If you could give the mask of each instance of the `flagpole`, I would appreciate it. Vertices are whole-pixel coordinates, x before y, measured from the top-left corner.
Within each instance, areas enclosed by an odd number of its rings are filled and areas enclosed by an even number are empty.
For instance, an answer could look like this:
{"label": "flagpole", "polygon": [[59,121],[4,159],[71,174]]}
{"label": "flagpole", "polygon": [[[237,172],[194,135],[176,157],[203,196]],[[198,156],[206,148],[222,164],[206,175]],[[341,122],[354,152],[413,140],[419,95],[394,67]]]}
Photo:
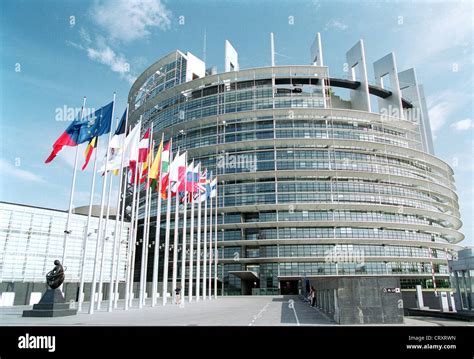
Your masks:
{"label": "flagpole", "polygon": [[[218,250],[217,246],[218,236],[218,228],[217,230],[218,222],[218,179],[217,174],[216,172],[216,177],[215,182],[216,180],[215,201],[215,224],[214,228],[215,232],[214,245],[214,253],[215,257],[214,264],[214,298],[217,299],[217,281],[218,259]],[[216,171],[217,173],[217,168]]]}
{"label": "flagpole", "polygon": [[[77,174],[78,154],[79,145],[77,145],[75,155],[74,168],[72,182],[70,195],[68,215],[67,216],[65,229],[64,234],[63,246],[62,261],[62,265],[66,264],[65,263],[67,250],[67,244],[71,230],[69,230],[69,225],[73,207],[73,200]],[[84,95],[83,102],[83,106],[82,106],[80,119],[82,120],[84,116],[84,112],[86,103],[86,98]],[[63,287],[63,284],[60,285],[61,292]]]}
{"label": "flagpole", "polygon": [[[136,181],[134,179],[133,188],[132,200],[131,215],[131,219],[130,223],[128,247],[127,260],[126,285],[124,310],[129,310],[129,303],[131,280],[130,282],[131,272],[131,266],[132,256],[133,250],[135,246],[136,237],[134,237],[134,231],[135,219],[134,221],[135,212],[136,194],[137,190]],[[136,179],[137,175],[138,165],[138,158],[137,158],[135,166],[133,170],[134,171],[133,178]]]}
{"label": "flagpole", "polygon": [[[121,164],[119,170],[119,188],[117,196],[114,235],[114,239],[111,269],[110,292],[108,308],[108,311],[111,312],[114,305],[117,306],[118,282],[118,275],[120,259],[121,240],[123,225],[123,221],[125,198],[121,201],[122,193],[122,187],[123,183],[126,191],[126,182],[124,185],[123,174],[124,157],[125,147],[125,143],[127,131],[126,131],[128,124],[128,110],[129,106],[127,102],[125,122],[125,131],[121,151]],[[117,261],[116,260],[117,244],[118,248]],[[118,226],[120,220],[120,231]]]}
{"label": "flagpole", "polygon": [[114,244],[112,264],[112,276],[110,285],[113,290],[114,295],[111,301],[109,297],[109,313],[113,309],[117,309],[118,296],[119,278],[120,262],[122,251],[123,218],[125,213],[125,195],[122,196],[122,189],[125,193],[127,184],[125,178],[123,174],[123,170],[118,170],[120,171],[119,176],[120,180],[118,197],[117,204],[117,214],[115,220],[114,240]]}
{"label": "flagpole", "polygon": [[[145,207],[144,228],[144,236],[143,241],[144,245],[142,253],[142,257],[143,261],[141,262],[140,281],[142,296],[141,300],[142,306],[145,305],[146,285],[147,281],[146,281],[148,252],[149,242],[149,226],[150,204],[151,200],[149,197],[151,191],[146,187]],[[145,187],[148,186],[150,166],[151,165],[149,161],[147,161],[147,177]],[[143,285],[142,282],[142,275],[143,277]]]}
{"label": "flagpole", "polygon": [[93,173],[92,180],[90,196],[89,207],[85,234],[84,237],[83,246],[84,250],[82,260],[80,280],[79,294],[78,311],[80,312],[82,311],[83,297],[84,293],[85,271],[87,255],[88,241],[90,226],[90,221],[92,213],[93,201],[94,195],[96,174],[97,160],[97,155],[99,143],[99,137],[97,137],[96,147],[94,155]]}
{"label": "flagpole", "polygon": [[167,305],[167,294],[168,282],[169,260],[169,252],[170,232],[171,210],[171,185],[170,180],[172,159],[173,161],[172,145],[170,141],[170,149],[169,168],[168,175],[167,198],[166,226],[165,235],[165,242],[164,263],[163,274],[162,297],[163,305]]}
{"label": "flagpole", "polygon": [[142,254],[141,258],[140,283],[139,304],[139,308],[143,307],[145,299],[146,285],[146,263],[148,243],[148,235],[149,229],[148,225],[149,223],[148,219],[149,215],[149,185],[150,163],[151,153],[153,153],[153,124],[152,122],[149,140],[147,158],[147,173],[145,185],[146,189],[145,194],[145,212],[144,216],[143,239]]}
{"label": "flagpole", "polygon": [[[150,234],[151,218],[151,212],[152,196],[153,192],[151,188],[150,178],[150,174],[151,168],[154,158],[154,145],[153,136],[151,136],[152,142],[150,161],[148,172],[147,184],[149,187],[149,194],[148,211],[147,234],[147,243],[145,261],[144,273],[145,283],[145,292],[148,297],[147,286],[148,266],[149,248],[151,248],[149,241]],[[153,128],[151,133],[153,134]],[[153,127],[153,122],[151,126]]]}
{"label": "flagpole", "polygon": [[[89,310],[89,314],[94,314],[95,298],[97,277],[97,264],[100,245],[100,240],[102,228],[102,219],[103,215],[105,194],[107,181],[107,170],[105,167],[105,171],[102,184],[101,206],[99,219],[98,232],[95,253],[93,272],[93,276],[91,292],[91,297]],[[112,130],[110,128],[107,144],[106,158],[105,163],[107,164],[109,156],[109,152],[108,150],[110,143]],[[114,91],[113,99],[112,114],[111,119],[113,119],[115,106],[115,99],[116,95]]]}
{"label": "flagpole", "polygon": [[181,272],[181,294],[182,302],[184,305],[185,297],[185,275],[186,269],[185,271],[186,265],[186,248],[187,216],[187,167],[188,169],[187,160],[188,162],[187,152],[185,152],[185,167],[184,190],[184,199],[183,220],[183,224],[182,237],[183,235],[182,244],[182,256],[181,261],[182,259]]}
{"label": "flagpole", "polygon": [[[108,239],[107,233],[109,220],[110,210],[110,205],[112,193],[113,175],[110,171],[109,177],[110,179],[109,185],[109,189],[107,197],[107,208],[106,212],[105,223],[102,238],[103,238],[102,245],[102,250],[101,257],[99,265],[99,275],[98,294],[98,298],[97,309],[99,310],[101,309],[103,285],[103,276],[105,257],[106,242]],[[109,292],[110,294],[110,289]]]}
{"label": "flagpole", "polygon": [[[198,192],[198,215],[197,236],[197,240],[196,273],[196,301],[200,301],[200,273],[201,251],[201,214],[202,216],[201,209],[201,191],[199,187]],[[199,177],[201,178],[201,173],[199,173]],[[198,180],[201,182],[201,179]]]}
{"label": "flagpole", "polygon": [[[155,242],[154,255],[153,271],[152,280],[152,307],[156,306],[158,278],[159,256],[160,243],[161,211],[161,198],[162,182],[161,184],[162,176],[162,172],[163,148],[162,150],[159,165],[159,175],[157,179],[158,181],[158,190],[156,214]],[[161,142],[164,147],[164,133],[162,133],[162,137]],[[171,151],[171,148],[168,149]]]}
{"label": "flagpole", "polygon": [[[120,273],[120,265],[122,249],[122,239],[124,219],[126,188],[126,179],[122,169],[121,180],[121,185],[124,187],[119,190],[125,192],[122,194],[118,194],[122,197],[118,200],[121,201],[119,206],[121,209],[120,215],[117,217],[117,221],[120,221],[120,225],[117,238],[117,242],[118,248],[115,250],[119,252],[116,254],[117,260],[114,266],[115,266],[114,279],[114,292],[113,307],[115,310],[118,306],[119,293]],[[112,309],[108,310],[112,312]],[[115,253],[114,258],[115,260]]]}
{"label": "flagpole", "polygon": [[115,279],[114,281],[115,273],[116,256],[117,248],[117,237],[120,241],[120,237],[117,234],[118,228],[118,224],[120,220],[121,205],[120,200],[120,193],[122,189],[122,172],[123,171],[119,170],[119,185],[117,199],[115,219],[115,225],[113,234],[114,236],[113,240],[112,255],[112,260],[110,270],[109,298],[108,305],[108,312],[111,312],[113,308],[113,304],[115,295]]}
{"label": "flagpole", "polygon": [[204,228],[203,249],[204,253],[203,254],[203,292],[202,294],[203,300],[206,300],[207,290],[207,219],[208,221],[207,214],[208,210],[207,191],[207,169],[206,171],[206,184],[205,188],[206,188],[204,203]]}
{"label": "flagpole", "polygon": [[179,166],[178,168],[178,177],[176,185],[175,209],[174,230],[173,258],[172,284],[172,297],[174,298],[174,302],[176,303],[175,292],[177,279],[178,259],[178,252],[179,234],[178,230],[179,220],[179,183],[180,185],[179,178]]}
{"label": "flagpole", "polygon": [[[212,227],[213,229],[212,220],[212,202],[213,204],[211,193],[212,195],[212,189],[211,185],[212,183],[211,181],[210,183],[210,192],[209,196],[210,198],[209,219],[209,265],[208,286],[208,295],[209,299],[212,299],[212,255],[213,251],[212,244],[212,236],[213,232]],[[212,181],[212,170],[211,173],[210,180]]]}
{"label": "flagpole", "polygon": [[190,242],[189,265],[188,291],[189,302],[192,302],[193,290],[193,278],[194,244],[194,201],[194,190],[195,186],[194,181],[194,173],[195,169],[194,164],[194,158],[192,162],[192,166],[193,172],[192,171],[191,194],[190,198],[191,202],[191,207],[190,230]]}
{"label": "flagpole", "polygon": [[[130,306],[133,306],[134,289],[133,287],[134,281],[135,261],[136,255],[136,244],[132,249],[132,260],[131,265],[130,284],[131,282],[130,289]],[[136,241],[138,234],[139,206],[140,208],[140,197],[141,191],[139,182],[137,184],[137,198],[136,205],[134,231],[133,235]],[[143,168],[142,164],[139,164],[137,160],[137,167],[139,167],[138,171],[137,176],[142,172]],[[135,183],[140,180],[135,176],[134,181]],[[142,242],[143,244],[143,237]]]}
{"label": "flagpole", "polygon": [[[102,252],[100,264],[99,280],[98,299],[97,309],[100,310],[102,301],[103,281],[105,260],[105,256],[106,240],[108,240],[107,232],[108,228],[110,212],[110,206],[112,194],[113,177],[111,171],[110,176],[109,190],[107,198],[107,207],[103,237],[104,239],[102,245]],[[111,289],[109,285],[109,298],[111,295]],[[116,121],[115,128],[118,123],[118,118]],[[107,151],[110,151],[110,148],[107,148]],[[107,170],[107,161],[105,167]],[[110,131],[112,133],[112,125]]]}
{"label": "flagpole", "polygon": [[[148,212],[147,230],[147,234],[146,239],[147,245],[145,248],[144,274],[144,289],[146,296],[144,295],[144,306],[146,303],[146,297],[147,295],[148,297],[147,286],[148,262],[149,250],[150,246],[149,242],[150,230],[151,217],[150,219],[151,211],[152,191],[150,187],[149,191]],[[151,169],[151,164],[152,162],[150,160],[150,166],[148,170],[149,172]],[[151,160],[154,159],[152,155]],[[149,183],[148,181],[148,185],[150,185]],[[149,177],[148,180],[149,182]]]}
{"label": "flagpole", "polygon": [[140,266],[140,271],[139,294],[139,302],[138,307],[141,308],[143,307],[144,287],[143,279],[144,273],[144,269],[147,243],[146,242],[146,233],[147,229],[146,227],[148,211],[148,188],[146,188],[145,193],[145,209],[143,222],[142,241],[141,261]]}

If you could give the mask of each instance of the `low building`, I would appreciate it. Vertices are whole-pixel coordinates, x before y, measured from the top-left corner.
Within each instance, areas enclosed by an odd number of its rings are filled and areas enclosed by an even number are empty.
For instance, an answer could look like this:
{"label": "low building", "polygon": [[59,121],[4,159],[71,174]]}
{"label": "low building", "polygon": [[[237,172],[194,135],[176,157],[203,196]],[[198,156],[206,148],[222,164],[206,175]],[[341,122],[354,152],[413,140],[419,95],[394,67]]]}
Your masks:
{"label": "low building", "polygon": [[[10,203],[0,202],[0,305],[24,305],[33,304],[39,300],[46,288],[45,276],[54,266],[54,260],[62,258],[63,252],[64,232],[66,228],[67,211]],[[66,257],[63,263],[66,270],[64,289],[66,300],[78,300],[78,295],[82,261],[84,250],[84,241],[86,233],[87,215],[72,213],[69,228],[71,232],[68,240]],[[85,297],[87,301],[92,279],[99,220],[98,215],[91,217],[86,257],[85,284]],[[112,261],[113,239],[115,227],[115,220],[109,220],[106,228],[103,283],[110,282]],[[124,223],[120,248],[119,279],[122,283],[125,279],[126,257],[130,223]],[[104,284],[104,293],[109,285]]]}

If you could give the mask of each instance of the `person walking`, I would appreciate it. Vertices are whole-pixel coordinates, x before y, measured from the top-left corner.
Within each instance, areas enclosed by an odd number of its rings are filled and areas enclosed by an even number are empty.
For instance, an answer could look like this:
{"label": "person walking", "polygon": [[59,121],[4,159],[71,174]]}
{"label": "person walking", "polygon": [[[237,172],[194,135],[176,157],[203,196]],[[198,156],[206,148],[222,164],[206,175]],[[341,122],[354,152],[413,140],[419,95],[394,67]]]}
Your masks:
{"label": "person walking", "polygon": [[181,288],[179,287],[178,286],[175,290],[175,303],[179,305],[181,304]]}
{"label": "person walking", "polygon": [[315,306],[316,296],[315,288],[312,285],[311,287],[310,294],[311,306],[313,307]]}

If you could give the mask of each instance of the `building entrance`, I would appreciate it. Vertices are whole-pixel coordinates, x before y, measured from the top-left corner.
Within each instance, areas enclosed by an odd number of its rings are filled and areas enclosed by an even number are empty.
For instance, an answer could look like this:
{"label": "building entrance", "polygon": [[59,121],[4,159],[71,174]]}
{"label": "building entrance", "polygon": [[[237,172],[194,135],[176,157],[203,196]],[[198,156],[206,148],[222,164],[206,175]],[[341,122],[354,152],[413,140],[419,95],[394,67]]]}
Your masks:
{"label": "building entrance", "polygon": [[280,282],[280,293],[283,295],[297,295],[298,293],[298,280],[284,280]]}

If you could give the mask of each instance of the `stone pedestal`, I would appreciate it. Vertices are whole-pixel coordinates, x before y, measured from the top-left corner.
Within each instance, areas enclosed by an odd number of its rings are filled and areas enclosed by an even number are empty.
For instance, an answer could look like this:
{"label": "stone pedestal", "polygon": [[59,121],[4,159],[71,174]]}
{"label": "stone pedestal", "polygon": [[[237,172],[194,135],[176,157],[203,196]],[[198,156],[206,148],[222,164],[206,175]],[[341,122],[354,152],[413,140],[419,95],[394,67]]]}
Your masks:
{"label": "stone pedestal", "polygon": [[75,315],[77,314],[77,309],[71,309],[69,304],[65,302],[64,297],[62,293],[59,289],[48,289],[44,294],[41,299],[39,303],[34,305],[32,310],[27,310],[23,311],[23,317],[55,317]]}

